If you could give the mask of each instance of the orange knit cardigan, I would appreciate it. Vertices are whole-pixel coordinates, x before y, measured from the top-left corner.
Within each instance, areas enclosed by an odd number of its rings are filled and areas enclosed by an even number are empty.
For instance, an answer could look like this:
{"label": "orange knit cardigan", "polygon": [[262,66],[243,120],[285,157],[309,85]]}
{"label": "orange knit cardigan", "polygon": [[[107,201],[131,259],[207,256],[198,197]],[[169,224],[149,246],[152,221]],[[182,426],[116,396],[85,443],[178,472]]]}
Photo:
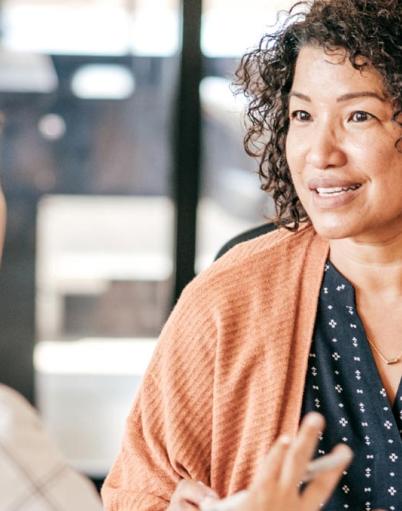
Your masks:
{"label": "orange knit cardigan", "polygon": [[160,511],[166,509],[173,491],[181,478],[200,480],[224,496],[247,487],[259,461],[280,433],[295,433],[298,427],[309,351],[313,333],[319,293],[325,261],[328,255],[328,243],[318,236],[311,227],[304,227],[294,234],[282,229],[236,246],[193,281],[185,290],[166,324],[129,416],[121,451],[101,491],[106,511]]}

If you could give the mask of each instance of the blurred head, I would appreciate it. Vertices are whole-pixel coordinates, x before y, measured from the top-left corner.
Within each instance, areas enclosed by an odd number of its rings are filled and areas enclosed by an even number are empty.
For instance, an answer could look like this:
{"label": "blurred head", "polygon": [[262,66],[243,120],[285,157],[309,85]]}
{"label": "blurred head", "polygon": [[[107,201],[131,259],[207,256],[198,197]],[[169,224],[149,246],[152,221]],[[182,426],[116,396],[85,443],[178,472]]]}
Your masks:
{"label": "blurred head", "polygon": [[[402,214],[402,130],[401,126],[402,86],[402,5],[400,0],[318,0],[296,4],[290,12],[286,22],[278,32],[264,36],[258,48],[245,55],[237,72],[238,83],[249,99],[248,116],[249,123],[245,141],[246,150],[250,155],[258,157],[262,188],[273,195],[277,210],[277,223],[291,229],[296,229],[300,222],[311,221],[319,232],[331,238],[356,234],[373,223],[392,222]],[[367,225],[355,226],[358,216],[366,215]],[[338,228],[349,219],[349,231]]]}

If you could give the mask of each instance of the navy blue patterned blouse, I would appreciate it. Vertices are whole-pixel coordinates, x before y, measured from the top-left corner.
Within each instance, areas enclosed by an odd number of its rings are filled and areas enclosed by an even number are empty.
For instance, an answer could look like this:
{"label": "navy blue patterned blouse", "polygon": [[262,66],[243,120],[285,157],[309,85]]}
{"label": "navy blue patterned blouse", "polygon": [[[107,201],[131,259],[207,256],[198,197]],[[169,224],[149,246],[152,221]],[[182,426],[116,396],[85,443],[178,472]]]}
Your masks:
{"label": "navy blue patterned blouse", "polygon": [[393,407],[391,406],[381,380],[367,340],[364,328],[356,310],[355,293],[352,285],[331,263],[327,261],[320,294],[314,336],[310,354],[303,403],[302,416],[311,411],[318,411],[326,418],[327,426],[320,439],[316,455],[327,454],[336,443],[343,442],[349,445],[355,453],[354,460],[345,473],[330,501],[324,507],[325,511],[368,511],[378,508],[394,511],[402,511],[402,385],[400,384]]}

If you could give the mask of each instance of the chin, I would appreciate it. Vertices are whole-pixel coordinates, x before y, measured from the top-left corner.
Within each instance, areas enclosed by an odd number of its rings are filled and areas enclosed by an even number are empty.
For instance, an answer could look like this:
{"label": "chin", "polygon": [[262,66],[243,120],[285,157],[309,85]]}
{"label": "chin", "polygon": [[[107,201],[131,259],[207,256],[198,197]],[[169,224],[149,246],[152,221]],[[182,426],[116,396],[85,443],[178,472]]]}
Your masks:
{"label": "chin", "polygon": [[354,229],[346,224],[346,223],[339,220],[328,221],[324,222],[319,220],[315,221],[313,218],[312,223],[315,230],[321,237],[329,240],[342,239],[354,236],[360,231]]}

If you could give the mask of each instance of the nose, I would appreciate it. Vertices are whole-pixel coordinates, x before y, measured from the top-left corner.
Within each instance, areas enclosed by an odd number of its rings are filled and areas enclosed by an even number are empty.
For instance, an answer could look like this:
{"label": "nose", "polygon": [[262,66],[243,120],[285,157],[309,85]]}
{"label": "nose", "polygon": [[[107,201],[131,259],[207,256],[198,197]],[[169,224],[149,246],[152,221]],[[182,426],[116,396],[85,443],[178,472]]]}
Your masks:
{"label": "nose", "polygon": [[346,162],[346,155],[344,151],[340,146],[333,128],[332,128],[327,124],[323,124],[320,126],[316,126],[316,129],[312,131],[309,144],[308,151],[306,157],[307,163],[316,169],[324,170],[343,166]]}

